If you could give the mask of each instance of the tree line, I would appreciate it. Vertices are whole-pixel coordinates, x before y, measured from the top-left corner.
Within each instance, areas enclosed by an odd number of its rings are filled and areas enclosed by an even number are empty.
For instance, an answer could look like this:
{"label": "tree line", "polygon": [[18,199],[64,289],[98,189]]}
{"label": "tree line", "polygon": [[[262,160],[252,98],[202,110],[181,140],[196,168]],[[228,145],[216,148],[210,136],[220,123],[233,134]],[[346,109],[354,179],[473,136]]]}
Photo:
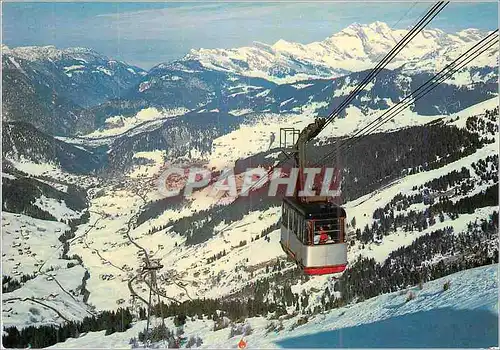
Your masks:
{"label": "tree line", "polygon": [[37,274],[23,274],[20,278],[19,280],[7,275],[3,275],[2,278],[2,293],[8,293],[14,291],[18,289],[25,283],[30,280],[35,278]]}
{"label": "tree line", "polygon": [[131,327],[133,316],[129,309],[120,308],[116,311],[103,311],[98,316],[86,317],[81,321],[71,321],[59,326],[49,325],[37,326],[39,327],[31,326],[25,327],[20,330],[13,326],[4,328],[5,333],[2,338],[3,346],[7,348],[42,348],[54,345],[59,342],[63,342],[69,338],[76,338],[85,333],[106,330],[105,336],[118,332],[123,332]]}
{"label": "tree line", "polygon": [[62,192],[47,184],[30,177],[19,177],[15,179],[11,179],[4,177],[2,185],[2,210],[4,211],[22,214],[43,220],[54,221],[58,221],[52,214],[42,209],[35,205],[36,200],[43,195],[47,197],[60,201],[64,201],[69,208],[78,211],[84,210],[87,206],[86,192],[74,185],[68,185],[68,192]]}
{"label": "tree line", "polygon": [[453,220],[458,218],[460,214],[473,213],[475,209],[490,206],[497,206],[499,201],[498,194],[498,184],[489,187],[485,190],[472,196],[463,198],[455,202],[451,201],[447,196],[440,197],[438,202],[431,205],[422,211],[416,211],[412,210],[407,213],[403,213],[395,215],[394,210],[403,210],[412,204],[423,202],[423,195],[417,194],[412,196],[396,195],[394,199],[383,208],[378,208],[374,211],[373,218],[375,220],[370,227],[366,225],[363,230],[356,228],[356,238],[364,244],[375,241],[380,241],[382,237],[401,228],[407,232],[416,230],[422,231],[435,224],[438,218],[441,223],[445,220],[444,214],[446,214]]}
{"label": "tree line", "polygon": [[484,115],[476,116],[469,117],[466,121],[466,126],[467,130],[478,133],[487,134],[493,134],[498,133],[498,118],[499,110],[497,106],[494,110],[486,110]]}

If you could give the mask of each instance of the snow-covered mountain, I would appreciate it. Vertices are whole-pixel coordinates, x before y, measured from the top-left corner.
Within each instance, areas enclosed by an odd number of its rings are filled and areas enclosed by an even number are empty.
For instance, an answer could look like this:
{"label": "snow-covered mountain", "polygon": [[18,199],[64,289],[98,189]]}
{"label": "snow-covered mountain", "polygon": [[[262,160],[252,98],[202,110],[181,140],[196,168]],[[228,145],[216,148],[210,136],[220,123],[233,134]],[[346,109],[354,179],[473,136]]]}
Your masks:
{"label": "snow-covered mountain", "polygon": [[83,107],[93,106],[109,99],[119,97],[142,76],[147,73],[142,69],[105,56],[91,49],[75,47],[73,48],[59,49],[53,46],[37,46],[9,48],[2,45],[3,65],[4,71],[15,69],[26,77],[43,84],[59,94],[63,94],[77,104]]}
{"label": "snow-covered mountain", "polygon": [[[195,50],[182,59],[171,63],[162,63],[152,69],[119,101],[110,101],[96,108],[96,113],[101,121],[116,114],[133,115],[145,107],[166,108],[181,108],[205,111],[215,110],[238,113],[245,112],[302,113],[314,104],[318,107],[317,114],[328,113],[346,97],[387,52],[391,50],[408,31],[391,29],[381,21],[367,25],[354,24],[324,41],[305,45],[280,41],[271,47],[261,44],[255,46],[235,49],[206,49]],[[437,29],[426,29],[416,36],[353,102],[366,112],[383,109],[400,100],[454,60],[458,58],[487,34],[478,30],[472,29],[450,34]],[[497,73],[498,51],[496,47],[492,47],[439,86],[427,99],[425,103],[416,103],[413,109],[417,113],[425,115],[452,113],[485,100],[497,92]]]}
{"label": "snow-covered mountain", "polygon": [[[74,48],[61,50],[53,47],[37,47],[3,48],[3,116],[6,121],[26,121],[51,134],[67,136],[79,133],[91,133],[105,126],[107,119],[118,116],[131,117],[146,108],[236,112],[245,111],[282,113],[303,111],[308,103],[321,103],[323,108],[319,113],[325,113],[348,94],[385,53],[389,52],[407,31],[391,29],[381,21],[367,25],[354,24],[324,41],[305,45],[280,41],[271,46],[259,45],[251,48],[198,50],[175,62],[159,64],[146,73],[140,69],[101,55],[90,49]],[[389,99],[393,102],[400,100],[416,83],[427,80],[431,73],[441,69],[464,52],[487,33],[471,29],[452,34],[435,29],[427,29],[421,33],[388,65],[387,69],[357,101],[375,103],[374,109],[385,108]],[[451,113],[484,100],[496,89],[498,51],[493,47],[444,83],[434,95],[437,99],[434,103],[416,106],[416,111],[422,114]],[[465,90],[475,90],[476,94],[464,94]]]}
{"label": "snow-covered mountain", "polygon": [[146,73],[141,69],[109,58],[89,49],[81,48],[58,49],[52,46],[38,47],[23,47],[9,48],[2,45],[2,94],[3,100],[2,109],[4,121],[23,121],[31,123],[37,127],[52,134],[72,134],[79,131],[90,132],[94,127],[94,115],[85,108],[99,104],[111,98],[119,98]]}
{"label": "snow-covered mountain", "polygon": [[[355,23],[322,41],[304,44],[280,40],[272,45],[256,43],[252,46],[232,49],[197,49],[190,52],[184,59],[199,61],[204,67],[249,76],[262,77],[276,82],[304,80],[313,77],[317,78],[322,77],[334,78],[352,72],[362,71],[373,67],[410,31],[405,29],[392,29],[385,23],[379,21],[369,24],[361,24]],[[487,33],[474,29],[469,29],[453,33],[447,33],[438,29],[425,29],[408,44],[388,66],[389,70],[403,66],[409,71],[432,71],[453,59],[454,54],[459,54],[462,49],[484,37]],[[497,66],[496,60],[490,58],[489,66]],[[435,57],[441,57],[441,62],[434,62]]]}
{"label": "snow-covered mountain", "polygon": [[[245,76],[207,68],[196,61],[183,61],[165,65],[160,65],[150,71],[120,100],[111,100],[93,109],[98,125],[104,125],[106,120],[121,115],[130,118],[146,108],[151,107],[161,110],[179,109],[202,112],[215,111],[237,115],[253,113],[273,113],[302,115],[307,114],[326,115],[341,103],[347,96],[365,77],[368,71],[354,72],[335,79],[312,79],[293,83],[277,84],[265,79]],[[478,67],[472,64],[461,69],[453,76],[443,82],[423,99],[418,101],[411,107],[412,111],[421,115],[450,114],[484,101],[497,94],[497,83],[498,75],[496,69],[487,65]],[[358,94],[351,104],[359,109],[367,116],[390,107],[410,94],[433,76],[428,72],[409,73],[401,67],[391,70],[385,69],[363,90]]]}
{"label": "snow-covered mountain", "polygon": [[[144,81],[136,86],[139,90],[129,91],[128,100],[112,101],[100,106],[100,124],[109,125],[100,131],[77,139],[67,138],[69,142],[85,143],[86,141],[108,145],[112,168],[125,170],[131,164],[132,152],[167,151],[167,161],[174,161],[180,154],[165,143],[164,134],[179,133],[174,127],[182,125],[189,126],[184,131],[183,142],[174,148],[182,151],[182,155],[189,154],[183,146],[188,138],[200,140],[192,150],[208,159],[213,156],[210,152],[216,140],[212,137],[202,137],[195,129],[202,127],[202,134],[209,135],[214,128],[229,132],[240,126],[258,123],[263,119],[277,120],[288,125],[296,122],[303,126],[319,115],[325,116],[337,107],[365,76],[366,72],[357,72],[335,79],[316,79],[305,82],[278,85],[263,79],[240,76],[231,76],[225,72],[210,70],[200,66],[196,70],[188,71],[177,64],[153,69],[144,77]],[[409,107],[409,115],[424,117],[450,115],[490,99],[498,93],[496,69],[488,67],[478,68],[466,67]],[[409,75],[399,70],[384,70],[355,98],[341,116],[349,121],[364,119],[368,121],[408,96],[432,76],[428,73]],[[119,115],[123,123],[131,122],[128,128],[113,124],[117,118],[114,114]],[[142,122],[137,116],[151,112],[151,120]],[[182,111],[175,118],[165,117],[172,110]],[[322,135],[340,134],[328,128]],[[272,130],[266,130],[268,143],[270,131],[279,132],[279,126]]]}

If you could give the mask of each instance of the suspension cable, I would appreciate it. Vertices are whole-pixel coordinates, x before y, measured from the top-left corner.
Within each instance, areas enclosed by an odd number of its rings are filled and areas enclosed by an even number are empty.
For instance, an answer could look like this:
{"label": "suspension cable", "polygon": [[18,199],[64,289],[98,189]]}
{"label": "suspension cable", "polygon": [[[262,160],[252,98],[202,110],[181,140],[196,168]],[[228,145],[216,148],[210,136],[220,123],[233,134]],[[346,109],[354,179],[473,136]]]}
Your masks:
{"label": "suspension cable", "polygon": [[[498,29],[488,35],[432,77],[396,104],[386,111],[379,117],[375,119],[363,128],[350,137],[348,141],[343,144],[339,141],[340,145],[338,148],[342,151],[344,151],[360,140],[360,139],[387,122],[396,114],[400,112],[430,92],[452,75],[483,53],[498,43]],[[323,162],[331,158],[336,151],[332,151],[322,158],[319,162]]]}

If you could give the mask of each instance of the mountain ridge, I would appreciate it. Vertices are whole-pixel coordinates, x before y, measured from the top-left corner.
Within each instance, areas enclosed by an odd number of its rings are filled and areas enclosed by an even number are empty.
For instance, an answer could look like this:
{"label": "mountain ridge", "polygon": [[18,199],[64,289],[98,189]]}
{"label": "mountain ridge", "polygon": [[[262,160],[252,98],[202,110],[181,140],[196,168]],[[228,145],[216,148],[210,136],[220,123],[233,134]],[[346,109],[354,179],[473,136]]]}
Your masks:
{"label": "mountain ridge", "polygon": [[[227,49],[193,49],[181,60],[199,60],[204,67],[221,70],[237,74],[262,77],[277,82],[283,81],[292,82],[309,77],[320,78],[332,78],[349,73],[373,67],[388,52],[398,43],[401,38],[410,31],[403,29],[393,29],[383,22],[377,21],[369,24],[354,23],[321,41],[304,44],[288,41],[281,39],[271,45],[258,42],[251,46]],[[438,51],[444,46],[452,45],[455,50],[459,47],[480,40],[487,32],[471,28],[451,34],[438,29],[425,29],[412,40],[388,66],[389,69],[400,67],[406,61],[410,60],[417,61],[432,52]],[[284,68],[280,71],[275,68]],[[240,63],[245,61],[246,65]]]}
{"label": "mountain ridge", "polygon": [[67,135],[81,132],[85,133],[94,129],[95,119],[93,114],[88,108],[102,103],[111,98],[119,97],[140,79],[146,73],[139,68],[114,60],[102,55],[91,49],[81,48],[58,49],[54,46],[34,47],[20,47],[12,49],[2,46],[2,75],[3,121],[27,121],[39,128],[43,131],[58,135]]}

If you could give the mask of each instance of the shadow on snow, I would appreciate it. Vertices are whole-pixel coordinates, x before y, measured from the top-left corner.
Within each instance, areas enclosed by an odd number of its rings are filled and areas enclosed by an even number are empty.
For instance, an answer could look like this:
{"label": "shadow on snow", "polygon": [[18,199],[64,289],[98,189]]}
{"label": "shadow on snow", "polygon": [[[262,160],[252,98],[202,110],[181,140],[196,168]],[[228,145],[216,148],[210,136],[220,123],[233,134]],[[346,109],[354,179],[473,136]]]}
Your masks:
{"label": "shadow on snow", "polygon": [[277,341],[276,344],[285,348],[331,348],[335,347],[348,348],[403,348],[407,347],[416,348],[485,348],[498,345],[498,316],[486,310],[459,310],[448,308],[440,308],[403,315],[371,323],[312,334]]}

